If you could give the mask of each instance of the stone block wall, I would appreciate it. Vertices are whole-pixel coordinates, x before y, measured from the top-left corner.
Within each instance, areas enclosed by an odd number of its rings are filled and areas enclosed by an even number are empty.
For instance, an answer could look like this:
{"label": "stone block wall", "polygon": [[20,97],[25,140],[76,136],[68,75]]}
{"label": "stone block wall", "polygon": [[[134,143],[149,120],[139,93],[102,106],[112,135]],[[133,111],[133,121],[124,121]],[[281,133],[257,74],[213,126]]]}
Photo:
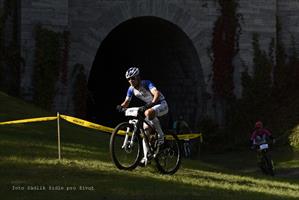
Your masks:
{"label": "stone block wall", "polygon": [[292,53],[290,52],[292,48],[292,36],[294,39],[294,44],[297,50],[299,49],[299,1],[297,0],[283,0],[285,1],[280,0],[282,1],[277,1],[277,14],[282,30],[281,35],[283,42],[288,54]]}
{"label": "stone block wall", "polygon": [[[34,29],[37,25],[41,25],[51,30],[58,32],[62,32],[69,29],[69,11],[68,0],[21,0],[21,24],[20,22],[21,29],[21,57],[25,60],[25,64],[20,71],[22,72],[21,79],[21,94],[26,100],[31,100],[33,95],[32,83],[33,67],[34,63],[35,41],[35,36]],[[57,97],[59,100],[55,103],[54,107],[59,107],[64,108],[67,100],[59,89]]]}
{"label": "stone block wall", "polygon": [[[97,51],[102,42],[111,31],[121,23],[133,18],[144,16],[155,16],[167,20],[182,29],[191,40],[196,50],[201,66],[193,66],[190,72],[198,70],[203,76],[203,82],[201,91],[205,90],[211,94],[212,77],[211,44],[214,24],[220,14],[218,1],[204,0],[87,0],[21,0],[21,23],[20,21],[21,52],[22,56],[25,60],[25,66],[22,67],[21,85],[24,98],[29,99],[32,97],[32,71],[34,60],[34,49],[35,45],[34,34],[34,27],[39,24],[52,30],[59,32],[66,30],[70,31],[71,41],[69,60],[69,71],[72,71],[72,67],[77,63],[85,65],[86,73],[88,75],[95,57]],[[241,72],[247,67],[251,70],[253,63],[252,34],[257,32],[260,37],[260,44],[263,50],[268,51],[270,42],[276,35],[276,15],[281,20],[283,41],[288,51],[291,47],[291,36],[295,37],[295,46],[299,49],[299,0],[239,0],[239,8],[241,31],[239,43],[240,52],[235,59],[235,93],[239,98],[242,91],[240,77]],[[66,91],[60,91],[57,97],[54,110],[68,111],[66,104],[70,103],[71,88],[67,88]],[[208,104],[207,111],[211,111],[211,104]],[[1,6],[5,0],[0,0]]]}

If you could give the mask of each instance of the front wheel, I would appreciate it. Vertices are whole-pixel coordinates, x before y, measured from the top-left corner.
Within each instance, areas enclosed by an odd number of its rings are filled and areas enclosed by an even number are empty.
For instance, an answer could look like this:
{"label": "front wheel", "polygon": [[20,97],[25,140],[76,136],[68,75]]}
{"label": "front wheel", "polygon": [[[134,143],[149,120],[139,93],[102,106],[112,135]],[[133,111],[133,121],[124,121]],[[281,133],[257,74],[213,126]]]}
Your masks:
{"label": "front wheel", "polygon": [[110,138],[110,155],[112,160],[118,169],[129,170],[135,169],[138,165],[139,161],[141,158],[141,139],[139,135],[137,134],[133,135],[134,125],[129,123],[130,122],[123,122],[116,126]]}
{"label": "front wheel", "polygon": [[268,175],[274,176],[274,167],[272,159],[267,155],[265,155],[267,154],[263,155],[261,162],[261,167],[262,171],[266,174],[270,174]]}
{"label": "front wheel", "polygon": [[268,156],[266,156],[265,159],[266,167],[268,170],[268,174],[272,176],[274,176],[274,169],[273,160]]}
{"label": "front wheel", "polygon": [[179,169],[181,161],[181,154],[180,150],[179,141],[176,135],[172,134],[170,135],[173,137],[169,137],[160,148],[159,152],[155,158],[156,164],[158,171],[159,171],[164,174],[173,174]]}

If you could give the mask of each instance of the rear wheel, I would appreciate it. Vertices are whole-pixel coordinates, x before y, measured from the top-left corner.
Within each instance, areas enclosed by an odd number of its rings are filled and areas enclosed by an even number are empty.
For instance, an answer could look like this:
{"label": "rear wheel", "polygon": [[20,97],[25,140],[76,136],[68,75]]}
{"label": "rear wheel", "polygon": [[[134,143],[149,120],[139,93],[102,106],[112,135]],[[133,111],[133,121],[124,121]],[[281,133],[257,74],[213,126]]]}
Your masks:
{"label": "rear wheel", "polygon": [[155,158],[156,164],[158,171],[159,171],[164,174],[173,174],[179,169],[181,162],[181,155],[179,143],[177,136],[172,134],[172,139],[166,140],[165,141],[163,145],[160,148],[159,152]]}
{"label": "rear wheel", "polygon": [[[135,134],[133,141],[133,143],[131,143],[132,135],[134,128],[133,124],[131,124],[127,122],[124,122],[116,126],[110,138],[110,155],[113,161],[117,168],[125,170],[131,170],[136,168],[141,158],[141,139],[139,135]],[[125,140],[125,135],[127,135],[127,140]]]}

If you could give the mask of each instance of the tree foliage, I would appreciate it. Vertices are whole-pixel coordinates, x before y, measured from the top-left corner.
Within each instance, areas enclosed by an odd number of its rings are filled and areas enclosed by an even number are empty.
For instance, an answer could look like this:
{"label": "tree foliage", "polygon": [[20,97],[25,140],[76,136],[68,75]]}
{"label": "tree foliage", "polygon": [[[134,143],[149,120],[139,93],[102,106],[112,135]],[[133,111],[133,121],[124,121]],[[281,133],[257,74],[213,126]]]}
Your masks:
{"label": "tree foliage", "polygon": [[38,105],[47,109],[51,109],[54,97],[56,93],[56,85],[59,75],[59,68],[62,62],[62,34],[47,29],[40,26],[35,27],[35,57],[33,78],[34,96],[34,102]]}

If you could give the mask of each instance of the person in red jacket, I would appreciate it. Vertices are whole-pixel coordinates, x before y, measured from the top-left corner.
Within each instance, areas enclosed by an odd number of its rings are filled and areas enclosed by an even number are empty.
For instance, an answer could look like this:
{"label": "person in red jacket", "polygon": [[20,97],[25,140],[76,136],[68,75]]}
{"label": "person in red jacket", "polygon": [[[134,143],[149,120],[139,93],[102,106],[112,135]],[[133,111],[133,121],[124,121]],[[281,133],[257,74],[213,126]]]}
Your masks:
{"label": "person in red jacket", "polygon": [[263,123],[261,121],[257,121],[255,124],[255,128],[251,135],[250,140],[253,147],[259,144],[266,143],[270,138],[274,144],[275,141],[273,137],[271,132],[267,129],[263,127]]}

